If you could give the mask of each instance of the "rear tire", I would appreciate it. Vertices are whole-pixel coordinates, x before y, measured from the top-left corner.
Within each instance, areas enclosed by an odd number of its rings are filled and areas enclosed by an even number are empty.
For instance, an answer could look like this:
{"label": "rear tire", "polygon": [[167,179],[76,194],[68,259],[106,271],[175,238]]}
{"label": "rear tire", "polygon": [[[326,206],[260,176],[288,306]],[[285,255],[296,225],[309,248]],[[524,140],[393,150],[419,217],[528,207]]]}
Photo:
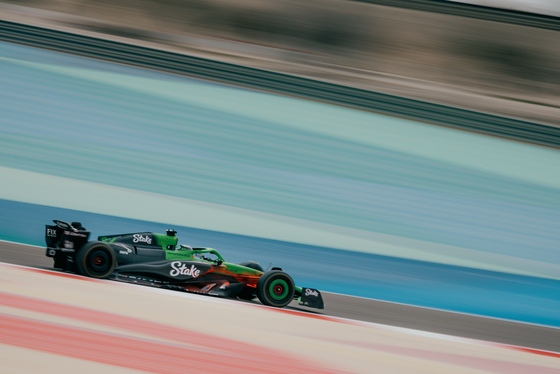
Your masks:
{"label": "rear tire", "polygon": [[88,242],[78,252],[76,256],[76,266],[78,273],[89,277],[102,279],[110,276],[116,267],[116,257],[111,247],[104,243],[100,242]]}
{"label": "rear tire", "polygon": [[265,305],[276,307],[283,307],[289,304],[293,299],[295,292],[295,286],[291,277],[282,271],[270,271],[263,274],[257,283],[257,288],[256,290],[257,296],[261,302]]}

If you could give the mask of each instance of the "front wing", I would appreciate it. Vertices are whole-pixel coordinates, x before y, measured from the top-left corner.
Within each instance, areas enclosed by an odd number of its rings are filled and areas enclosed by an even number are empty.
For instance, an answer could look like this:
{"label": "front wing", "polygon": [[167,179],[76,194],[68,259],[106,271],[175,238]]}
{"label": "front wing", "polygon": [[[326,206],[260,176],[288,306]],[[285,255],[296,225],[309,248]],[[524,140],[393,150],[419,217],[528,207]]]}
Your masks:
{"label": "front wing", "polygon": [[298,297],[298,301],[299,305],[320,309],[324,309],[324,304],[321,293],[318,290],[309,288],[301,288],[300,296]]}

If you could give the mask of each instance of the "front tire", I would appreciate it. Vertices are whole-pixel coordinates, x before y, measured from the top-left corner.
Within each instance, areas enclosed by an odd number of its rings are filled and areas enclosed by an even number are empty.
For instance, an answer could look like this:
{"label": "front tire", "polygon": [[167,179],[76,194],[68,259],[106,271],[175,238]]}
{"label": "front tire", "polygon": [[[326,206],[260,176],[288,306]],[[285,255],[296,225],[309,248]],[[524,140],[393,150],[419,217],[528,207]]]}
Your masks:
{"label": "front tire", "polygon": [[76,256],[76,266],[78,273],[89,277],[102,279],[110,276],[116,267],[116,256],[112,249],[107,244],[100,242],[88,242],[78,252]]}
{"label": "front tire", "polygon": [[281,271],[271,271],[264,273],[258,281],[256,290],[257,296],[261,302],[265,305],[276,307],[283,307],[289,304],[293,299],[295,291],[295,286],[293,280],[288,274]]}

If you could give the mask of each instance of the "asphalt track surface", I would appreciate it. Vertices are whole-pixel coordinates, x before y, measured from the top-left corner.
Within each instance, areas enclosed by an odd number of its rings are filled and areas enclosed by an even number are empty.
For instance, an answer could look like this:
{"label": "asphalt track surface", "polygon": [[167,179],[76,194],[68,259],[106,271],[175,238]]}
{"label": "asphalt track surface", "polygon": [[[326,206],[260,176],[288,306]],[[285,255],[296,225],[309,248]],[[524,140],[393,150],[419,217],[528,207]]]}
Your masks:
{"label": "asphalt track surface", "polygon": [[[294,302],[288,308],[337,317],[419,330],[424,331],[523,347],[556,352],[560,352],[560,329],[543,326],[455,313],[369,299],[352,297],[338,294],[324,293],[325,309],[320,311],[300,307]],[[44,255],[44,248],[8,242],[0,242],[0,262],[52,270],[52,260]]]}

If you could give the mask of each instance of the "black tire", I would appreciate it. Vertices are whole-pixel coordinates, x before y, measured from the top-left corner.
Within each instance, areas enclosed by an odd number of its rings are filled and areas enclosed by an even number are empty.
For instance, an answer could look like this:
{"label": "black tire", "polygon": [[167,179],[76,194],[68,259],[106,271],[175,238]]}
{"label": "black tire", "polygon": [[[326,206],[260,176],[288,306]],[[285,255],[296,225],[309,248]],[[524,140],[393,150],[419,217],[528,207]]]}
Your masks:
{"label": "black tire", "polygon": [[258,281],[256,290],[257,296],[261,302],[265,305],[276,307],[283,307],[289,304],[293,299],[295,291],[295,286],[291,277],[287,274],[281,271],[271,271],[264,273]]}
{"label": "black tire", "polygon": [[88,242],[78,252],[76,256],[76,267],[79,274],[94,278],[106,278],[110,276],[116,267],[116,257],[112,249],[107,244],[100,242]]}

